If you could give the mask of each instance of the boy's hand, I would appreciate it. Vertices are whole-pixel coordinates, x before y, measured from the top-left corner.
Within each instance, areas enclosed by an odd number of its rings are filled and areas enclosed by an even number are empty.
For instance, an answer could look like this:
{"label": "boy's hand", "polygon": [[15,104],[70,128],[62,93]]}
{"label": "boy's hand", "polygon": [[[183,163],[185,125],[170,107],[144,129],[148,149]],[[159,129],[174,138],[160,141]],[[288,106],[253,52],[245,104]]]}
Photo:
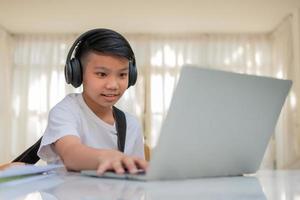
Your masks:
{"label": "boy's hand", "polygon": [[142,159],[136,157],[128,156],[118,151],[114,150],[103,150],[102,149],[103,153],[99,158],[99,164],[97,170],[97,174],[102,174],[107,171],[110,170],[114,171],[119,174],[123,174],[126,170],[127,171],[132,174],[134,174],[138,172],[138,170],[146,170],[148,166],[148,162],[146,160]]}
{"label": "boy's hand", "polygon": [[11,163],[1,164],[0,166],[0,170],[4,170],[13,166],[25,165],[25,163],[21,162],[13,162]]}

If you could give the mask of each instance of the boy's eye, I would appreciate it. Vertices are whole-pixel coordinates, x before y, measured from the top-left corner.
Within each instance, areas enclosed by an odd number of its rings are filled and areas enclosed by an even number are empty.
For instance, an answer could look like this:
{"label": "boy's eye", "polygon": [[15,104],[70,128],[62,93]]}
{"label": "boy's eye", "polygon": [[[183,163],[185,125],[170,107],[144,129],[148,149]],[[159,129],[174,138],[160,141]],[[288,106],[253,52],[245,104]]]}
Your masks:
{"label": "boy's eye", "polygon": [[96,75],[100,77],[105,77],[106,75],[106,73],[102,72],[97,72]]}
{"label": "boy's eye", "polygon": [[127,77],[128,73],[121,73],[120,76],[124,78]]}

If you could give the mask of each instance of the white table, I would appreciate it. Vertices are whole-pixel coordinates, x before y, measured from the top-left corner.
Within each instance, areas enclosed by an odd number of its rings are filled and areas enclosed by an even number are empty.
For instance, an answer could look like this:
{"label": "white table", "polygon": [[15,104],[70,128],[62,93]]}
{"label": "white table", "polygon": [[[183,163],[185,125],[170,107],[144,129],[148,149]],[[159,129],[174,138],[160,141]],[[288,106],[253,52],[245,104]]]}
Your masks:
{"label": "white table", "polygon": [[95,200],[108,200],[112,199],[117,200],[175,200],[180,199],[184,200],[199,199],[226,199],[230,200],[245,199],[269,199],[292,200],[300,200],[300,171],[259,171],[255,176],[239,177],[209,178],[177,181],[167,181],[143,182],[123,180],[94,178],[82,176],[77,173],[71,173],[61,172],[45,175],[41,175],[2,184],[0,184],[0,199],[7,200],[15,199],[20,200],[62,200]]}

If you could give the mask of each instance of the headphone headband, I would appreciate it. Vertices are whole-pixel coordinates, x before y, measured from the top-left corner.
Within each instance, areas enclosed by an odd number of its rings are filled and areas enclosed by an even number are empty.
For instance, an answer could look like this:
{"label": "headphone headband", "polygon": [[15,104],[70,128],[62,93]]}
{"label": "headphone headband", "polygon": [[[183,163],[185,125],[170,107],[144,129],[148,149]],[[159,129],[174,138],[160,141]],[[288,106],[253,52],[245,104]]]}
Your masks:
{"label": "headphone headband", "polygon": [[93,29],[86,32],[82,34],[75,40],[70,49],[67,56],[67,62],[70,61],[71,57],[72,56],[75,49],[81,42],[85,37],[91,34],[96,33],[100,31],[105,31],[109,29],[104,29],[100,28],[98,29]]}

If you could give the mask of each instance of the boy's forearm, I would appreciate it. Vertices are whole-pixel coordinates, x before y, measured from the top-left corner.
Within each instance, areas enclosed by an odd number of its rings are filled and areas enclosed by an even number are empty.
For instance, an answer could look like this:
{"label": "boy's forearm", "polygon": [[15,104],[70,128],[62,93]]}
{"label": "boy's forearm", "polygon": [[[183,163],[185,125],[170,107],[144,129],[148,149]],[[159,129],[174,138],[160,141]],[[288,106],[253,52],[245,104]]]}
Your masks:
{"label": "boy's forearm", "polygon": [[73,144],[68,147],[63,153],[63,155],[61,155],[61,159],[63,160],[64,164],[68,170],[80,171],[81,170],[89,170],[89,169],[93,170],[97,169],[98,165],[99,165],[99,161],[103,154],[108,153],[111,151],[115,151],[113,150],[101,150],[85,146],[86,145],[78,144]]}
{"label": "boy's forearm", "polygon": [[85,170],[97,170],[100,174],[108,170],[113,170],[118,173],[124,173],[125,170],[127,170],[131,173],[135,173],[137,170],[137,168],[146,169],[147,167],[147,163],[145,160],[132,156],[127,156],[119,151],[110,149],[98,149],[87,146],[81,143],[79,139],[75,136],[65,136],[54,143],[54,148],[56,152],[60,157],[67,169],[76,171]]}
{"label": "boy's forearm", "polygon": [[10,167],[15,166],[21,165],[25,165],[25,163],[21,162],[14,162],[10,163],[0,164],[0,170],[4,170]]}

